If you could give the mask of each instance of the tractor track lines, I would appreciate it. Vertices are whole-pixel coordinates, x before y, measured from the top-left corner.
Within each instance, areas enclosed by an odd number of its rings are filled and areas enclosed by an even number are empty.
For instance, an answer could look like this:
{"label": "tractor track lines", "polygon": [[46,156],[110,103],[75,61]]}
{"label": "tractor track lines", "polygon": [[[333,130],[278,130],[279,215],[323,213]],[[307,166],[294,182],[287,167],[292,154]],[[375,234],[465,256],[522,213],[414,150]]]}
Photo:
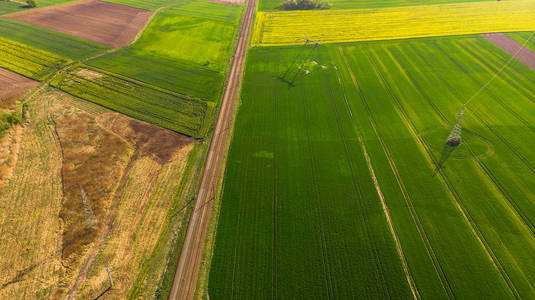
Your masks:
{"label": "tractor track lines", "polygon": [[[471,216],[465,207],[460,196],[442,170],[438,171],[441,181],[445,186],[449,192],[456,207],[461,214],[462,215],[474,236],[479,242],[482,249],[487,255],[490,261],[496,270],[500,275],[509,288],[511,293],[517,298],[519,298],[518,292],[514,286],[508,279],[508,275],[504,271],[503,267],[497,259],[491,247],[487,243]],[[427,161],[432,166],[436,165],[435,159],[432,155],[428,144],[417,132],[416,128],[412,122],[397,96],[392,90],[389,83],[384,78],[377,68],[376,62],[372,59],[373,64],[383,83],[383,85],[394,101],[398,114],[404,122],[416,141],[417,141],[424,153]]]}
{"label": "tractor track lines", "polygon": [[275,95],[273,103],[274,109],[274,128],[273,130],[275,133],[273,141],[273,225],[272,248],[272,257],[273,261],[272,272],[272,286],[273,290],[272,299],[277,299],[278,282],[277,271],[278,266],[277,265],[278,250],[277,246],[278,214],[279,205],[277,191],[277,181],[278,165],[277,161],[278,143],[278,127],[277,125],[279,121],[278,112],[278,108],[279,96],[278,91],[280,90],[275,90]]}
{"label": "tractor track lines", "polygon": [[[416,210],[410,196],[405,184],[393,157],[381,134],[379,132],[371,111],[367,102],[366,98],[362,95],[366,110],[369,116],[373,128],[378,138],[397,181],[406,203],[422,240],[424,244],[439,278],[444,289],[444,290],[450,299],[454,299],[455,295],[446,274],[433,246]],[[371,63],[378,77],[386,91],[386,87],[384,84],[384,79],[377,68],[376,62],[367,53],[367,58]],[[391,91],[387,91],[390,96],[392,97]]]}
{"label": "tractor track lines", "polygon": [[322,206],[320,193],[318,188],[318,184],[316,168],[317,168],[316,163],[315,157],[312,145],[312,141],[310,132],[310,124],[312,124],[306,101],[306,90],[303,89],[301,100],[303,104],[303,111],[305,116],[305,120],[309,125],[305,126],[306,130],[307,142],[307,146],[309,154],[311,167],[312,169],[311,175],[313,183],[313,189],[316,196],[318,214],[319,216],[318,221],[320,229],[321,241],[322,247],[323,265],[327,288],[327,299],[334,299],[334,293],[332,283],[331,273],[329,267],[329,262],[327,245],[323,222],[324,218],[322,212]]}
{"label": "tractor track lines", "polygon": [[[352,178],[352,184],[354,189],[358,196],[358,202],[362,210],[362,212],[365,222],[367,235],[369,240],[372,244],[372,250],[376,265],[375,267],[378,274],[381,278],[381,282],[383,286],[383,290],[386,294],[386,298],[392,298],[388,289],[385,285],[385,279],[383,269],[383,263],[379,254],[378,250],[377,241],[373,236],[372,231],[369,220],[368,212],[363,202],[363,197],[361,189],[355,176],[355,170],[352,162],[348,144],[347,143],[347,139],[343,131],[339,112],[333,99],[334,97],[332,90],[329,87],[329,92],[331,95],[330,100],[340,136],[340,138],[344,146],[345,157],[350,169]],[[318,60],[322,61],[321,58]],[[370,165],[367,166],[371,167]]]}
{"label": "tractor track lines", "polygon": [[[531,221],[525,215],[510,195],[503,186],[480,159],[474,156],[474,158],[483,171],[500,192],[503,197],[507,201],[517,217],[519,217],[523,224],[527,227],[531,234],[535,236],[535,227]],[[491,132],[513,153],[521,160],[528,169],[535,174],[535,169],[527,159],[520,153],[502,136],[495,131],[491,127],[477,112],[469,108],[468,109],[476,118],[482,124]],[[455,64],[464,74],[471,78],[468,72],[464,67],[460,65],[443,51],[451,62]],[[456,90],[451,88],[451,87],[446,81],[446,84],[455,94],[459,99],[462,99]],[[473,82],[477,83],[473,78]]]}
{"label": "tractor track lines", "polygon": [[[378,195],[390,232],[396,246],[396,250],[400,259],[406,279],[414,299],[420,299],[420,295],[410,272],[400,240],[396,233],[384,195],[382,192],[373,167],[360,131],[356,129],[357,134],[360,146],[361,146],[366,163]],[[338,69],[336,69],[339,83],[343,92],[349,115],[353,120],[353,115],[351,109],[347,100],[347,96],[342,84],[342,83]],[[342,48],[339,48],[341,58],[343,58],[347,68],[353,80],[356,80],[353,73],[348,64]],[[350,160],[350,156],[346,153],[346,157],[351,167],[352,175],[354,171]],[[347,148],[344,137],[344,143],[347,153]],[[356,185],[356,181],[353,177],[353,180]]]}
{"label": "tractor track lines", "polygon": [[[409,193],[401,176],[389,149],[377,128],[376,122],[373,116],[366,99],[362,92],[354,74],[348,63],[346,56],[341,52],[341,53],[354,85],[358,92],[368,117],[370,123],[386,157],[400,189],[412,219],[418,232],[420,238],[424,244],[427,253],[438,277],[442,287],[449,298],[454,298],[451,288],[444,271],[432,246],[418,214],[415,208]],[[415,287],[416,292],[418,291],[414,282],[413,284]]]}

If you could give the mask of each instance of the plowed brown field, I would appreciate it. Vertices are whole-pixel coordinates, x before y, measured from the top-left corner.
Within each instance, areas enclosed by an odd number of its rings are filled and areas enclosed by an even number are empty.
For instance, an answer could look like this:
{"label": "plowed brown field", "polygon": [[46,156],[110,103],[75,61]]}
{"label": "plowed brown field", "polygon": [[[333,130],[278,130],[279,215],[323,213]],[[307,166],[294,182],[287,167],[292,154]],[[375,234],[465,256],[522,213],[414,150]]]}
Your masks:
{"label": "plowed brown field", "polygon": [[9,15],[4,17],[25,22],[59,32],[86,39],[98,43],[112,47],[119,48],[128,45],[142,28],[152,13],[151,11],[131,7],[113,3],[94,0],[86,0],[21,12]]}
{"label": "plowed brown field", "polygon": [[19,95],[25,91],[34,87],[38,85],[38,82],[27,78],[15,73],[5,69],[0,68],[0,108],[7,108],[8,105],[4,103],[6,101]]}
{"label": "plowed brown field", "polygon": [[504,34],[500,33],[491,33],[487,34],[482,34],[483,37],[507,53],[515,57],[519,61],[535,71],[535,53],[521,44],[510,38]]}

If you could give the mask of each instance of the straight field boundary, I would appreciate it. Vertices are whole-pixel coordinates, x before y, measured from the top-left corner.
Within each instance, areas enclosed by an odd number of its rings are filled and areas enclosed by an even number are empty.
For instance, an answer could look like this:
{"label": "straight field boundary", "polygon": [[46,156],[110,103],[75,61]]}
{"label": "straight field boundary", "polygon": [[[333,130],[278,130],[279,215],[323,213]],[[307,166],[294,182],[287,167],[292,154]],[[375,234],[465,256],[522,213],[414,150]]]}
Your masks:
{"label": "straight field boundary", "polygon": [[302,44],[303,36],[324,43],[335,43],[413,38],[502,32],[531,31],[535,30],[535,2],[525,0],[517,1],[500,1],[420,6],[377,9],[343,10],[298,11],[284,12],[260,12],[256,20],[252,43],[253,46],[269,46]]}

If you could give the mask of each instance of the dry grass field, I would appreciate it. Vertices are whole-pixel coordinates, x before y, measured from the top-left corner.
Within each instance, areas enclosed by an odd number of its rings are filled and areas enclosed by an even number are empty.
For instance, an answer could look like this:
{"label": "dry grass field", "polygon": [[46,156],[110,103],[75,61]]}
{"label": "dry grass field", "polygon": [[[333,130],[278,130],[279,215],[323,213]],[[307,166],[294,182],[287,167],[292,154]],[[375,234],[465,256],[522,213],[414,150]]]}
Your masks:
{"label": "dry grass field", "polygon": [[[168,213],[172,206],[183,205],[176,196],[189,155],[196,143],[191,138],[108,111],[100,107],[51,89],[47,89],[36,96],[37,100],[26,104],[26,118],[22,126],[15,127],[0,142],[0,164],[13,167],[0,176],[0,218],[0,299],[30,298],[94,298],[105,292],[102,296],[112,299],[124,298],[133,285],[147,257],[154,251],[160,235],[167,234]],[[113,289],[107,290],[108,281],[105,267],[110,268],[116,284]],[[161,268],[150,273],[162,278],[166,263],[160,263]],[[175,218],[184,218],[188,214],[180,212]]]}

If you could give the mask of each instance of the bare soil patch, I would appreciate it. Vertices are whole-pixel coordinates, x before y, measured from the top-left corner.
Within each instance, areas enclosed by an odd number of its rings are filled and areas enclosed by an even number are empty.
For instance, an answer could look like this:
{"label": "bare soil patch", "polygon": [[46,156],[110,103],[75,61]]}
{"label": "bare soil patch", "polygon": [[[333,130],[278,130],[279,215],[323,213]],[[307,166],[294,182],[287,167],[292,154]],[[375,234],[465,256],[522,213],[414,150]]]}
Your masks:
{"label": "bare soil patch", "polygon": [[37,86],[39,84],[38,82],[25,77],[18,74],[2,68],[0,68],[0,108],[9,109],[19,97],[26,91]]}
{"label": "bare soil patch", "polygon": [[535,52],[532,51],[516,41],[501,33],[490,33],[488,34],[482,34],[483,37],[512,56],[514,56],[516,59],[535,71]]}
{"label": "bare soil patch", "polygon": [[79,37],[105,45],[112,47],[119,48],[128,45],[136,36],[152,13],[151,11],[131,7],[114,3],[95,0],[88,0],[68,3],[60,5],[26,11],[5,16],[7,18],[21,21],[63,33]]}
{"label": "bare soil patch", "polygon": [[181,149],[187,145],[191,144],[195,141],[191,138],[166,129],[155,126],[144,122],[138,121],[116,113],[106,113],[98,116],[98,121],[100,125],[109,130],[122,137],[137,149],[141,156],[148,156],[160,164],[164,164],[177,159]]}
{"label": "bare soil patch", "polygon": [[86,69],[82,69],[78,71],[77,70],[76,74],[88,79],[96,79],[104,77],[102,76],[104,75],[100,73],[92,70]]}
{"label": "bare soil patch", "polygon": [[110,206],[113,195],[124,169],[133,153],[125,141],[101,128],[95,121],[92,115],[85,113],[66,113],[60,117],[56,119],[56,128],[63,154],[63,165],[62,169],[64,200],[60,216],[64,223],[62,257],[64,265],[70,266],[78,262],[80,255],[86,246],[93,242],[100,228]]}

